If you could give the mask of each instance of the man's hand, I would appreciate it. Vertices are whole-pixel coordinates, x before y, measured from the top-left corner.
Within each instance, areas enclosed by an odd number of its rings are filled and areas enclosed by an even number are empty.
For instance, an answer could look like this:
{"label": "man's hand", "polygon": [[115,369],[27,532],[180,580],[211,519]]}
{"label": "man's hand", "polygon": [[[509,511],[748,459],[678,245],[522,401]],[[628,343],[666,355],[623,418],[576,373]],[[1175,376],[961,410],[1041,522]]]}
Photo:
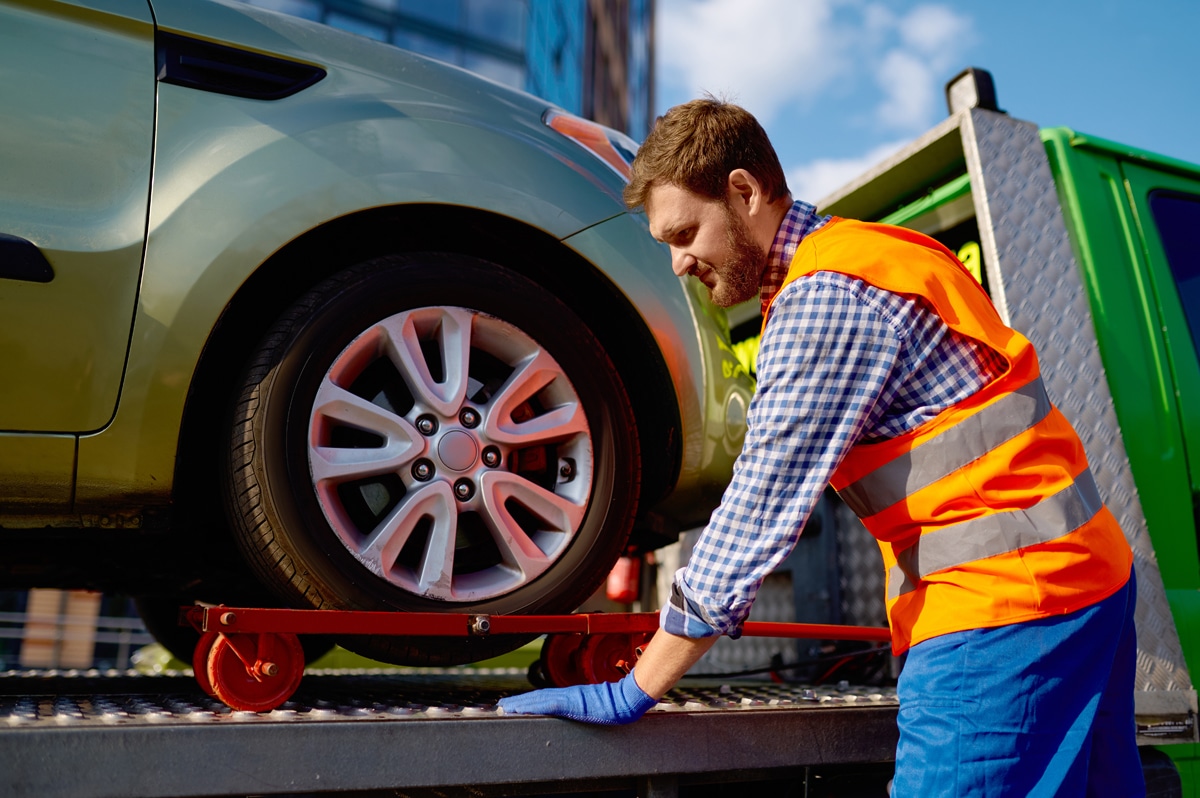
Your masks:
{"label": "man's hand", "polygon": [[616,682],[543,689],[501,699],[498,706],[507,714],[550,715],[583,722],[606,725],[624,725],[636,720],[658,702],[638,687],[632,672]]}

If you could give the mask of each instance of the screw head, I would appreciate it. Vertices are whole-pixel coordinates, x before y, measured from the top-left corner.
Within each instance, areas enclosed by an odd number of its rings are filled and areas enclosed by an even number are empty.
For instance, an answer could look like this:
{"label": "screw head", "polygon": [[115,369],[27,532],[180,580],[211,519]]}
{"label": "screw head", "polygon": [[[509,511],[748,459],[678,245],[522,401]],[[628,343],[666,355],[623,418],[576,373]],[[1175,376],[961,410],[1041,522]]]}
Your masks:
{"label": "screw head", "polygon": [[427,481],[432,478],[434,471],[434,466],[428,459],[420,459],[413,464],[412,469],[412,473],[415,478],[420,481]]}
{"label": "screw head", "polygon": [[421,434],[427,436],[431,436],[437,432],[438,428],[438,422],[432,415],[421,415],[416,422],[416,427]]}
{"label": "screw head", "polygon": [[480,414],[473,408],[467,407],[462,409],[459,415],[459,419],[463,426],[467,428],[475,428],[480,423],[481,419]]}
{"label": "screw head", "polygon": [[474,484],[469,479],[463,478],[455,482],[453,489],[455,496],[461,501],[467,501],[473,497],[475,490]]}
{"label": "screw head", "polygon": [[482,460],[485,465],[490,468],[495,468],[499,466],[501,462],[501,456],[497,447],[493,446],[487,446],[482,453]]}

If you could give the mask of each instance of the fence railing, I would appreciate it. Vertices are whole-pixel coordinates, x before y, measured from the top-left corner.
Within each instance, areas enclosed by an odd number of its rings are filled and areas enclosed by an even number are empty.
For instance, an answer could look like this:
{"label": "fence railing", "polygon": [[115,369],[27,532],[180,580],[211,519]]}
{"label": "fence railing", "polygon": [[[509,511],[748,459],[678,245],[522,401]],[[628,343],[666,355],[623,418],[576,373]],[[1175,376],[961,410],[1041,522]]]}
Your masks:
{"label": "fence railing", "polygon": [[93,668],[102,651],[104,660],[120,668],[129,667],[133,653],[155,640],[138,617],[100,615],[102,594],[87,591],[40,589],[29,591],[25,612],[0,612],[0,641],[20,640],[16,661],[23,668]]}

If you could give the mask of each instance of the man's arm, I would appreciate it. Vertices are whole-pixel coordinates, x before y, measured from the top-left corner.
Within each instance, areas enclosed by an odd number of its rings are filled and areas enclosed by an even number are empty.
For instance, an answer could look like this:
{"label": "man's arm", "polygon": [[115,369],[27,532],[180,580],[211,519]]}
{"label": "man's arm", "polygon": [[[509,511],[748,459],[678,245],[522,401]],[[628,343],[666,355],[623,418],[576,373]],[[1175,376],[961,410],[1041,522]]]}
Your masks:
{"label": "man's arm", "polygon": [[659,629],[645,648],[636,665],[636,683],[640,689],[654,699],[661,699],[715,643],[718,637],[692,638],[678,636]]}
{"label": "man's arm", "polygon": [[852,278],[836,276],[823,280],[811,279],[791,286],[777,298],[759,356],[759,382],[750,412],[751,424],[730,485],[691,554],[685,573],[677,573],[672,594],[664,606],[661,625],[631,674],[615,683],[546,689],[500,701],[506,713],[545,714],[604,724],[633,722],[656,703],[722,635],[736,636],[763,578],[787,556],[836,465],[880,408],[879,398],[895,367],[900,341],[889,320],[857,295]]}

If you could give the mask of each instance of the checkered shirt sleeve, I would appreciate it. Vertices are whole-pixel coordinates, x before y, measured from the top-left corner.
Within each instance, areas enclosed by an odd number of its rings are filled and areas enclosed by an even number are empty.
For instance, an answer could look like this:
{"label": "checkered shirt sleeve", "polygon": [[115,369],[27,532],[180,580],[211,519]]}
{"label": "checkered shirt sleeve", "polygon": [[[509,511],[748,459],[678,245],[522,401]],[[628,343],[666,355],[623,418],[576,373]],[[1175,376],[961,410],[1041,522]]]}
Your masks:
{"label": "checkered shirt sleeve", "polygon": [[724,634],[737,637],[763,579],[788,556],[831,475],[850,448],[861,439],[890,438],[916,426],[979,389],[1003,368],[999,355],[950,331],[939,317],[918,300],[891,293],[844,275],[820,272],[786,285],[774,302],[758,356],[758,383],[749,411],[747,436],[722,501],[697,541],[687,565],[675,574],[672,590],[661,611],[660,626],[669,633],[694,638]]}

